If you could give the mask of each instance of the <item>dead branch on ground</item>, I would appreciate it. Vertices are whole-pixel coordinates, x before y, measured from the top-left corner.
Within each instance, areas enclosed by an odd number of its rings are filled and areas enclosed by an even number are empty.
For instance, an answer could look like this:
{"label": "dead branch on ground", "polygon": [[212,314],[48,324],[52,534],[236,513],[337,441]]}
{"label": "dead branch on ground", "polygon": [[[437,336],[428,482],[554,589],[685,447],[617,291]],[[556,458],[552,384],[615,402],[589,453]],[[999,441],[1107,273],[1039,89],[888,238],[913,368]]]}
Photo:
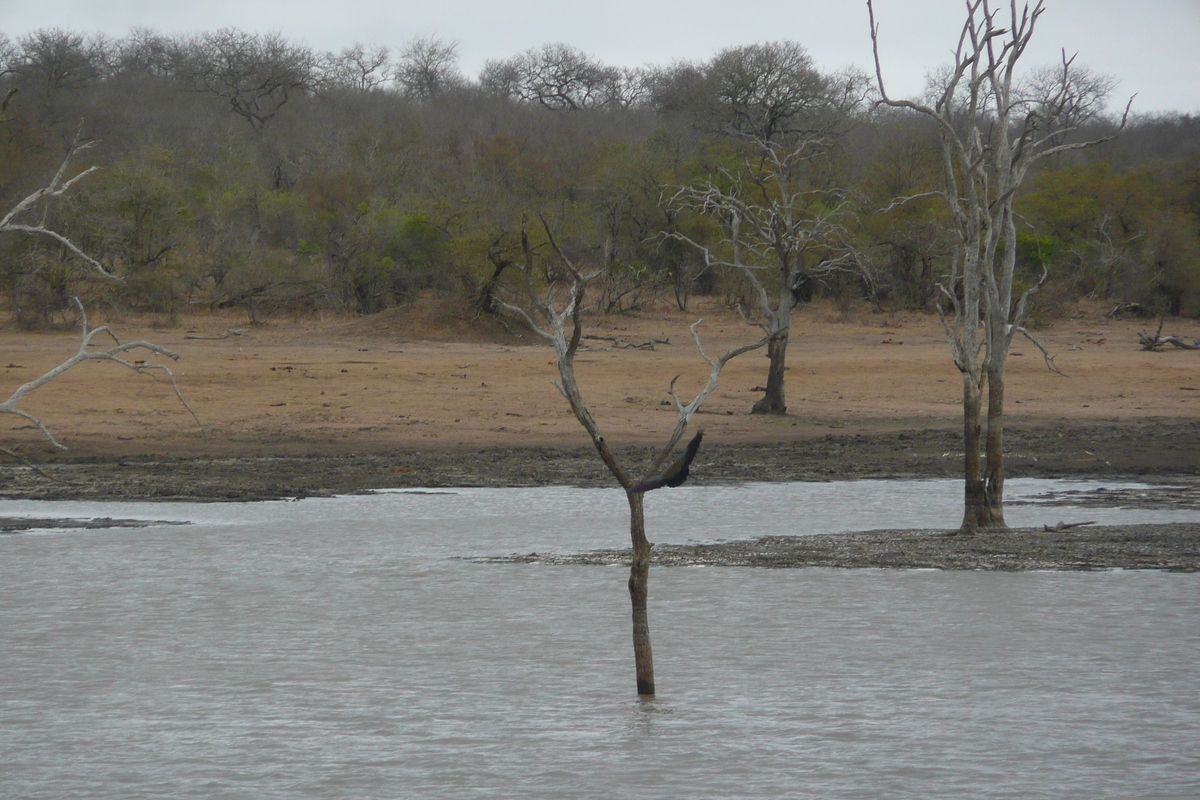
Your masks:
{"label": "dead branch on ground", "polygon": [[1162,347],[1168,345],[1187,350],[1200,350],[1200,340],[1196,340],[1189,344],[1179,336],[1172,335],[1162,336],[1162,330],[1164,323],[1165,317],[1160,317],[1158,328],[1153,336],[1142,333],[1138,333],[1141,349],[1145,351],[1157,351]]}
{"label": "dead branch on ground", "polygon": [[1090,521],[1074,523],[1068,523],[1061,521],[1053,526],[1047,525],[1043,525],[1043,530],[1046,532],[1058,532],[1075,528],[1097,524],[1095,521]]}

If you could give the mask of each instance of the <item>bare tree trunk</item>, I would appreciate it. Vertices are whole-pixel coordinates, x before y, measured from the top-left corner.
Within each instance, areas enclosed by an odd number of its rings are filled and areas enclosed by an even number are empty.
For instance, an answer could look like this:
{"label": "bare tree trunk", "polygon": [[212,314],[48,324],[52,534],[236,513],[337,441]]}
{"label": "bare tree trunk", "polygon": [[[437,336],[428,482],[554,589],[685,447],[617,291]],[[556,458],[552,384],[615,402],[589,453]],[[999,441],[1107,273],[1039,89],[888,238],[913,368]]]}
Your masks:
{"label": "bare tree trunk", "polygon": [[961,531],[972,531],[986,526],[986,512],[985,485],[982,475],[982,442],[981,419],[982,395],[981,388],[970,375],[964,375],[963,402],[963,416],[964,466],[965,488],[964,494],[965,508]]}
{"label": "bare tree trunk", "polygon": [[996,381],[988,380],[988,404],[986,437],[982,425],[983,388],[969,375],[964,375],[963,412],[964,416],[964,474],[965,478],[963,532],[1005,528],[1002,509],[1004,472],[1002,456],[1003,436],[1003,377]]}
{"label": "bare tree trunk", "polygon": [[637,690],[640,696],[653,696],[655,692],[654,670],[648,619],[648,582],[651,557],[651,545],[647,539],[645,531],[643,493],[627,494],[631,515],[631,536],[633,553],[628,586],[632,605],[633,637]]}
{"label": "bare tree trunk", "polygon": [[784,384],[786,351],[790,332],[785,329],[771,338],[767,346],[767,354],[769,361],[767,384],[764,396],[752,406],[751,414],[786,414],[786,408]]}
{"label": "bare tree trunk", "polygon": [[1003,503],[1005,472],[1003,456],[1004,442],[1004,408],[1005,376],[1004,363],[988,366],[988,393],[985,488],[984,502],[989,522],[986,527],[994,529],[1006,529],[1003,511]]}

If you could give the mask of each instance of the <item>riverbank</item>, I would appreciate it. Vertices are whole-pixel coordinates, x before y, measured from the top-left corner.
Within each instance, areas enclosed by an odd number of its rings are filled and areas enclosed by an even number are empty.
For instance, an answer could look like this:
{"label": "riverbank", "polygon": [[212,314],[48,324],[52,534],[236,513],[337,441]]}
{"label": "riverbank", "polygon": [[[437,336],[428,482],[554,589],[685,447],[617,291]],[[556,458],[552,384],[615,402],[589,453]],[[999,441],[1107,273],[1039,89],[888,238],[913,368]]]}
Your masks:
{"label": "riverbank", "polygon": [[[205,457],[152,454],[108,457],[53,453],[34,466],[10,461],[0,466],[0,498],[242,501],[334,495],[395,488],[540,486],[544,485],[617,486],[590,446],[465,448],[424,446],[400,447],[386,453],[358,452]],[[725,444],[706,438],[688,479],[693,486],[756,481],[817,481],[855,479],[958,478],[962,472],[961,434],[950,427],[864,433],[830,430],[780,443]],[[1200,420],[1156,420],[1121,423],[1056,423],[1009,427],[1007,465],[1009,477],[1128,478],[1157,483],[1200,476]],[[637,475],[654,457],[650,448],[620,447],[617,454]]]}

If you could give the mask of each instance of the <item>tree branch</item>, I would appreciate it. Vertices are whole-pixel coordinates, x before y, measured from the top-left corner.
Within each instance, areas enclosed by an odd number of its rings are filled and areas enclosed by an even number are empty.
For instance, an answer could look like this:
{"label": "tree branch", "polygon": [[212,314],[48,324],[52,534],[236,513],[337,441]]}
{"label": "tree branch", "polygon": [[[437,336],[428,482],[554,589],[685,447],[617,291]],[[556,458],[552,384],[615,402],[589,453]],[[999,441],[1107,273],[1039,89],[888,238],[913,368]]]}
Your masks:
{"label": "tree branch", "polygon": [[[92,360],[103,360],[112,361],[140,374],[152,371],[161,371],[167,376],[178,399],[191,415],[204,435],[207,433],[195,412],[183,396],[172,371],[165,365],[148,363],[144,360],[132,361],[122,356],[134,350],[148,350],[151,354],[165,356],[178,361],[178,355],[158,345],[143,340],[121,344],[111,329],[106,326],[89,329],[85,310],[78,298],[72,298],[81,316],[81,344],[76,354],[37,378],[17,388],[6,401],[0,403],[0,413],[11,413],[22,417],[35,424],[54,446],[61,449],[68,449],[56,440],[48,428],[36,417],[18,408],[17,405],[24,396],[40,388],[81,363]],[[108,334],[117,344],[106,350],[91,350],[94,338],[99,334]]]}

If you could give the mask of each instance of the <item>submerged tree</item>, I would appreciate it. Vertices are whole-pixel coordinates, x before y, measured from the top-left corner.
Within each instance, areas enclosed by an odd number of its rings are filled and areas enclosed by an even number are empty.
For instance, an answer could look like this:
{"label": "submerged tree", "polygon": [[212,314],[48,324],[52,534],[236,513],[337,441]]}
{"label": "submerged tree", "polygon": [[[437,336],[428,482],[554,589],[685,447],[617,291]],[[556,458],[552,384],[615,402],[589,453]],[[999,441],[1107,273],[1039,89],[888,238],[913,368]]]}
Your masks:
{"label": "submerged tree", "polygon": [[[677,420],[670,437],[645,476],[635,480],[616,458],[584,400],[574,373],[574,360],[583,336],[582,312],[587,285],[602,274],[602,270],[582,273],[557,243],[546,220],[542,219],[542,226],[555,257],[554,274],[562,276],[561,282],[548,278],[545,294],[539,294],[535,280],[535,257],[527,231],[522,228],[521,243],[524,261],[521,267],[525,281],[525,291],[532,313],[524,308],[502,301],[504,307],[522,317],[537,334],[550,341],[555,350],[560,381],[555,384],[569,404],[574,415],[587,432],[605,465],[625,491],[630,510],[632,561],[628,586],[632,605],[634,656],[638,695],[655,695],[655,685],[647,606],[651,545],[646,536],[644,516],[644,490],[653,485],[697,410],[716,387],[721,370],[734,357],[763,346],[766,339],[729,350],[715,361],[705,354],[696,329],[702,319],[689,328],[699,352],[710,367],[708,380],[703,389],[688,403],[683,403],[674,390],[677,377],[670,382],[669,392],[677,412]],[[694,456],[694,446],[688,450]]]}
{"label": "submerged tree", "polygon": [[[1003,27],[987,0],[969,0],[953,64],[935,79],[930,103],[891,99],[884,88],[873,5],[868,1],[877,82],[882,104],[918,112],[935,122],[940,137],[944,188],[940,192],[951,212],[957,244],[951,275],[941,284],[943,318],[955,363],[963,379],[965,498],[963,530],[1003,529],[1005,364],[1013,337],[1020,332],[1038,347],[1053,370],[1052,358],[1023,325],[1028,299],[1046,281],[1047,273],[1018,295],[1015,289],[1018,243],[1017,220],[1013,210],[1016,193],[1035,164],[1058,153],[1089,147],[1111,138],[1079,140],[1075,134],[1099,114],[1110,83],[1074,66],[1066,54],[1056,70],[1036,73],[1030,81],[1017,81],[1016,69],[1033,35],[1044,4],[1020,7],[1011,0],[1009,26]],[[981,421],[985,388],[987,392],[986,434]]]}

